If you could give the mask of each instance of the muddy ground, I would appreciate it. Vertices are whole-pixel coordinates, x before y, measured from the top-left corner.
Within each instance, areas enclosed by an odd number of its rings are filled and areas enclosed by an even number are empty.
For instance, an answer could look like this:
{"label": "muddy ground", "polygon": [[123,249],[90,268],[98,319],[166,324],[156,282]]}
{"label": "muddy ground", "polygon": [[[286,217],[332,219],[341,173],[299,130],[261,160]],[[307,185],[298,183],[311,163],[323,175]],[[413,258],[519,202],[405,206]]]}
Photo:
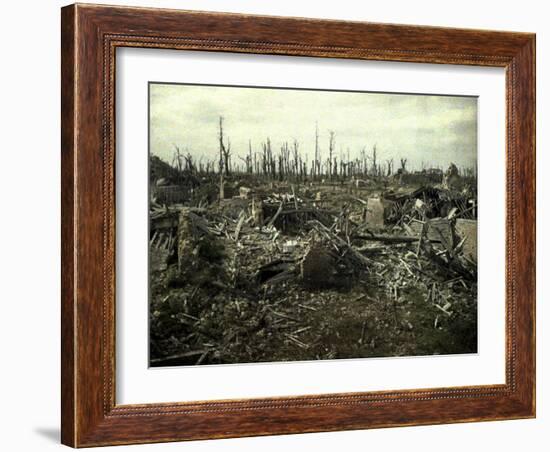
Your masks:
{"label": "muddy ground", "polygon": [[[368,224],[365,200],[393,189],[387,182],[367,187],[332,184],[289,185],[282,183],[263,184],[240,180],[232,182],[236,190],[244,184],[251,187],[251,194],[216,201],[212,188],[200,187],[183,207],[194,206],[201,223],[201,232],[182,248],[180,235],[176,240],[176,227],[164,269],[150,268],[150,357],[152,366],[243,363],[473,353],[477,352],[477,276],[470,261],[466,269],[457,250],[445,250],[442,243],[415,240],[393,243],[369,239],[369,234],[400,237],[412,234],[409,218],[401,224],[389,224],[375,228]],[[259,226],[253,222],[252,199],[263,199],[264,225]],[[308,267],[312,248],[321,249],[321,258]],[[181,206],[163,208],[181,221]],[[269,226],[269,221],[284,204],[286,210]],[[409,185],[394,188],[409,193],[419,187]],[[189,255],[182,260],[181,254],[188,251]],[[311,214],[312,208],[323,212]]]}

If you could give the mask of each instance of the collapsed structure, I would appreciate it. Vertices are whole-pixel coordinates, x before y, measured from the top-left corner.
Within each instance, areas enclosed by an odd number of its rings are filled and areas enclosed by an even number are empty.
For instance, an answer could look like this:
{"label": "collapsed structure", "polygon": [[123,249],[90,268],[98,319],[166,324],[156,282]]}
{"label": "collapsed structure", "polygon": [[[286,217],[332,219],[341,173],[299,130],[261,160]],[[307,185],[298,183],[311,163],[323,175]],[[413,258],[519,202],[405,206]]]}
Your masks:
{"label": "collapsed structure", "polygon": [[417,186],[379,178],[364,184],[352,179],[344,183],[330,181],[306,184],[275,181],[265,184],[251,177],[236,176],[231,180],[184,180],[172,190],[166,180],[154,185],[150,206],[151,344],[151,365],[224,363],[476,352],[477,346],[477,197],[475,186],[461,178],[451,167],[445,174],[427,175],[440,178],[442,183]]}

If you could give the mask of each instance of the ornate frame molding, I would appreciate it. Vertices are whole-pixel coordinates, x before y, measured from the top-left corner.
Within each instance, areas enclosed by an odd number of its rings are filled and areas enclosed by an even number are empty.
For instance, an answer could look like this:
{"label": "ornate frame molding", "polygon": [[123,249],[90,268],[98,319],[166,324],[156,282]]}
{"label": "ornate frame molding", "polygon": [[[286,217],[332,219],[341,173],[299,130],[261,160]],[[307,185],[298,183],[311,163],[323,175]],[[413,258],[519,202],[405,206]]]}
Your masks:
{"label": "ornate frame molding", "polygon": [[[62,357],[62,442],[73,447],[349,429],[534,417],[535,410],[535,36],[530,34],[271,17],[83,5],[72,5],[62,9]],[[117,47],[140,47],[309,56],[506,67],[507,143],[506,268],[506,384],[499,385],[255,399],[120,406],[115,404],[115,107],[114,103],[116,52]]]}

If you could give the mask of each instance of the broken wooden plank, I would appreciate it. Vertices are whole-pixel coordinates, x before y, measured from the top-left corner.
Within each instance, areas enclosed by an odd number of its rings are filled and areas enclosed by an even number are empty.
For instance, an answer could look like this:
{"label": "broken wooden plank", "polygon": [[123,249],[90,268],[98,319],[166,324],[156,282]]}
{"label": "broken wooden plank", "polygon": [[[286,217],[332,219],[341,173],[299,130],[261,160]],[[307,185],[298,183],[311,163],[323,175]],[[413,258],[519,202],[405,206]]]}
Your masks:
{"label": "broken wooden plank", "polygon": [[246,217],[244,210],[242,210],[239,216],[239,219],[235,230],[235,234],[234,238],[235,242],[237,242],[239,238],[239,235]]}
{"label": "broken wooden plank", "polygon": [[[420,236],[413,236],[391,235],[373,235],[357,234],[353,234],[352,238],[360,239],[364,240],[377,241],[391,244],[394,243],[418,243]],[[434,243],[441,243],[441,239],[432,238],[428,240]]]}
{"label": "broken wooden plank", "polygon": [[370,264],[371,261],[355,249],[343,239],[333,233],[325,226],[320,222],[316,220],[311,220],[309,223],[313,225],[317,230],[322,232],[330,241],[334,242],[340,246],[348,251],[353,257],[356,261],[366,266]]}
{"label": "broken wooden plank", "polygon": [[282,200],[277,211],[269,221],[267,224],[267,228],[269,229],[269,228],[273,227],[274,223],[279,216],[283,210],[283,207],[284,203]]}
{"label": "broken wooden plank", "polygon": [[156,366],[168,365],[169,362],[175,362],[179,361],[184,360],[188,358],[201,355],[208,351],[208,349],[200,349],[198,350],[193,350],[182,353],[176,354],[171,355],[159,358],[155,358],[150,360],[151,365]]}

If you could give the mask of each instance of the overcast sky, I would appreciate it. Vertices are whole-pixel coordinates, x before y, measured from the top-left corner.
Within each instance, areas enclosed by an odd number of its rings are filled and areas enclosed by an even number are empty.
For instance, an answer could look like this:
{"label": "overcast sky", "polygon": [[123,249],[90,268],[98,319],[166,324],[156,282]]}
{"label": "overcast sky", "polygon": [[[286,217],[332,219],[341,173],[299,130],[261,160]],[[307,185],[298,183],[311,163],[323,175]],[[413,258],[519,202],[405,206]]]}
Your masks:
{"label": "overcast sky", "polygon": [[[477,151],[477,98],[463,97],[319,91],[259,88],[155,84],[150,84],[150,152],[171,163],[175,144],[205,162],[218,156],[218,123],[220,115],[224,117],[224,134],[231,140],[232,155],[245,156],[248,151],[248,142],[250,138],[254,150],[261,150],[261,143],[270,137],[273,149],[277,151],[283,142],[297,139],[303,156],[307,154],[309,162],[313,158],[316,121],[318,124],[323,160],[328,156],[329,129],[335,131],[337,154],[350,152],[350,157],[354,159],[365,146],[370,151],[373,145],[377,145],[379,160],[394,158],[397,164],[400,157],[408,158],[408,167],[419,168],[423,161],[430,166],[447,167],[451,161],[460,166],[475,167]],[[233,163],[243,163],[234,156]]]}

